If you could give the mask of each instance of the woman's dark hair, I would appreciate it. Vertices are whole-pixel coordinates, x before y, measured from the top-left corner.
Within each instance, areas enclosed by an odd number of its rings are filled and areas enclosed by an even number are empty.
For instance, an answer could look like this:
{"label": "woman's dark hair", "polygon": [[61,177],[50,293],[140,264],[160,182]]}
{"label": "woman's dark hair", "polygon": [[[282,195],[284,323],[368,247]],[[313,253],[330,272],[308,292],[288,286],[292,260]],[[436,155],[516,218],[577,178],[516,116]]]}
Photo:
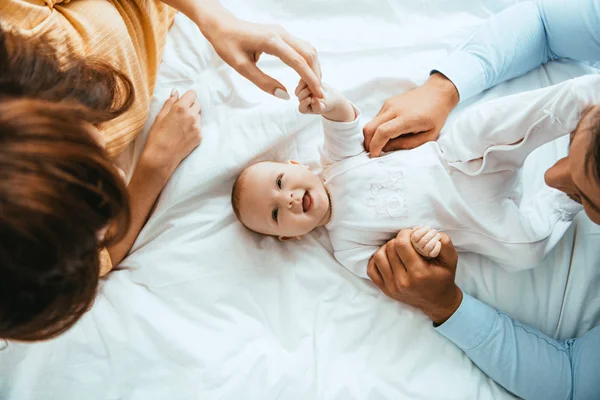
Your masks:
{"label": "woman's dark hair", "polygon": [[[133,103],[133,85],[125,75],[100,62],[60,56],[46,38],[26,39],[0,27],[0,339],[31,341],[51,338],[67,330],[92,306],[96,293],[100,271],[99,252],[101,248],[121,238],[129,222],[129,204],[125,185],[102,147],[94,138],[98,126],[124,113]],[[113,234],[107,239],[99,238],[99,233],[110,224]]]}

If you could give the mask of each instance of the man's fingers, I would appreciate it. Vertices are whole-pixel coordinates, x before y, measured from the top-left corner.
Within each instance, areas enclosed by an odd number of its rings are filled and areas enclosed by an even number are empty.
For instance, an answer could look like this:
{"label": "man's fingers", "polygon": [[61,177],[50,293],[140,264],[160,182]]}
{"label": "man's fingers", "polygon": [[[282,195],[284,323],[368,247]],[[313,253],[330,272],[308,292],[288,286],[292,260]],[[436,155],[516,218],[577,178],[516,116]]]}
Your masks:
{"label": "man's fingers", "polygon": [[373,258],[376,266],[384,282],[385,286],[387,286],[394,281],[394,274],[388,260],[386,253],[385,247],[381,247],[374,255]]}
{"label": "man's fingers", "polygon": [[437,260],[440,265],[453,269],[455,269],[457,265],[458,261],[458,254],[451,240],[447,234],[441,232],[440,237],[441,249]]}
{"label": "man's fingers", "polygon": [[282,39],[274,39],[267,45],[265,53],[279,57],[282,61],[296,71],[311,89],[314,95],[322,98],[323,95],[320,88],[321,82],[317,75],[313,70],[306,59],[295,49]]}
{"label": "man's fingers", "polygon": [[387,152],[391,151],[412,149],[418,147],[423,144],[430,141],[435,141],[440,135],[432,131],[427,132],[410,134],[406,134],[388,141],[383,150]]}
{"label": "man's fingers", "polygon": [[381,153],[388,142],[399,136],[410,133],[415,130],[414,124],[409,120],[400,116],[398,116],[380,125],[376,130],[373,136],[373,138],[370,144],[369,150],[372,156],[378,157]]}
{"label": "man's fingers", "polygon": [[410,237],[411,233],[411,229],[405,228],[399,232],[394,240],[394,248],[398,256],[408,272],[410,273],[411,268],[413,268],[421,263],[422,263],[423,259],[414,248],[411,242]]}
{"label": "man's fingers", "polygon": [[364,143],[364,147],[366,151],[370,151],[371,142],[376,131],[379,126],[393,118],[393,114],[389,113],[379,113],[373,120],[366,124],[363,129]]}
{"label": "man's fingers", "polygon": [[385,286],[383,278],[380,272],[376,266],[374,257],[372,257],[369,262],[368,264],[367,271],[367,275],[369,278],[378,288],[383,289]]}

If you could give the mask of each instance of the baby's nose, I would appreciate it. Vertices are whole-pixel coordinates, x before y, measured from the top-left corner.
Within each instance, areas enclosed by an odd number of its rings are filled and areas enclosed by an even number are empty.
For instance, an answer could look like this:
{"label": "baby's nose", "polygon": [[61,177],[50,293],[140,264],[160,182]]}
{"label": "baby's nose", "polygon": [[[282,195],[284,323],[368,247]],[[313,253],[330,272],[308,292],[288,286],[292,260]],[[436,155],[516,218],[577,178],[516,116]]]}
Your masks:
{"label": "baby's nose", "polygon": [[295,203],[299,203],[300,201],[300,197],[294,195],[294,191],[290,192],[290,197],[288,205],[288,208],[292,208],[293,204]]}

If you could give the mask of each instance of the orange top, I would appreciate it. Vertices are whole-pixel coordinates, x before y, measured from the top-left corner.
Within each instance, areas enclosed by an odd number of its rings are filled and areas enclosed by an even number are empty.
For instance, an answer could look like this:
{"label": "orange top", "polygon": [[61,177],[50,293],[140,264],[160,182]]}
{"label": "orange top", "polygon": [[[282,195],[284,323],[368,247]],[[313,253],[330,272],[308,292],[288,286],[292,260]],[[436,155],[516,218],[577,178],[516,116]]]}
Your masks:
{"label": "orange top", "polygon": [[[35,36],[44,34],[52,40],[60,54],[72,54],[84,58],[93,57],[103,61],[127,75],[133,84],[135,92],[135,101],[131,108],[121,116],[103,124],[101,131],[105,136],[106,149],[111,159],[115,159],[141,131],[147,119],[149,106],[168,30],[177,11],[157,0],[1,0],[0,5],[0,20],[4,29],[9,29],[25,37]],[[102,276],[113,268],[108,253],[105,248],[100,254]]]}

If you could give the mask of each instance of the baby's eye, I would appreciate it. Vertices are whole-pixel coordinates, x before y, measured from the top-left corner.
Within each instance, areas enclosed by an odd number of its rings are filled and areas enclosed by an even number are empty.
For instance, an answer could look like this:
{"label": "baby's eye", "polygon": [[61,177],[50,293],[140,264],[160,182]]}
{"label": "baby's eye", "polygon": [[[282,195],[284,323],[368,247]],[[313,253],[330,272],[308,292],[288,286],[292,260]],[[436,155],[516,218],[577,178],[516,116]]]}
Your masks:
{"label": "baby's eye", "polygon": [[276,209],[273,209],[272,213],[272,217],[275,222],[279,221],[278,220],[278,208],[274,208]]}
{"label": "baby's eye", "polygon": [[279,175],[276,181],[276,184],[279,189],[283,188],[282,187],[282,179],[283,175]]}

